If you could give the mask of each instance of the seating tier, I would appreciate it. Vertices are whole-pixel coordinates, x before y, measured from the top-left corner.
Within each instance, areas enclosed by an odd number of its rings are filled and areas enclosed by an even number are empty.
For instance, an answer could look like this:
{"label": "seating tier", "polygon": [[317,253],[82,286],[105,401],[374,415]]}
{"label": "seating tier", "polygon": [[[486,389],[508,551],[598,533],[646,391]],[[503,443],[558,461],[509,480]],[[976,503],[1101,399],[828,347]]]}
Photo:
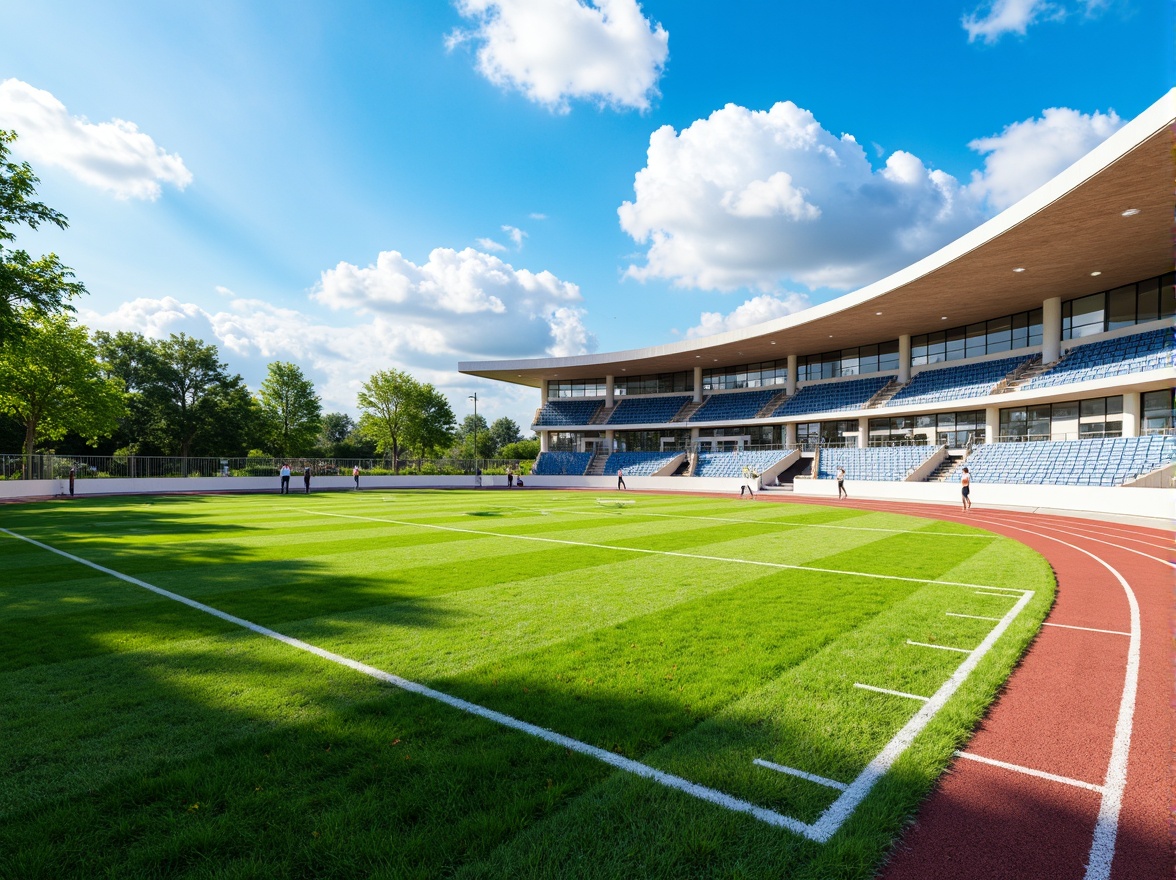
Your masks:
{"label": "seating tier", "polygon": [[734,392],[713,394],[689,417],[688,422],[723,421],[739,421],[753,419],[756,415],[781,389],[776,388],[745,392]]}
{"label": "seating tier", "polygon": [[1173,366],[1174,336],[1172,327],[1145,333],[1094,342],[1074,347],[1051,369],[1025,384],[1024,389],[1048,387],[1091,380],[1136,374]]}
{"label": "seating tier", "polygon": [[787,450],[756,450],[736,452],[707,452],[699,453],[694,477],[741,477],[743,467],[749,467],[758,474],[768,469],[791,453]]}
{"label": "seating tier", "polygon": [[782,404],[773,412],[773,416],[784,416],[823,412],[860,409],[895,377],[887,375],[847,381],[827,382],[806,386]]}
{"label": "seating tier", "polygon": [[545,427],[568,427],[588,425],[597,409],[603,402],[599,399],[574,399],[562,400],[550,400],[541,407],[538,420],[535,425]]}
{"label": "seating tier", "polygon": [[583,475],[592,459],[592,453],[547,451],[540,453],[534,465],[534,474],[553,476],[558,475]]}
{"label": "seating tier", "polygon": [[621,452],[611,454],[605,462],[603,474],[608,475],[615,475],[622,468],[625,476],[650,476],[669,464],[681,452]]}
{"label": "seating tier", "polygon": [[931,446],[897,446],[893,447],[847,448],[821,448],[817,478],[824,479],[835,478],[838,466],[845,468],[847,480],[886,481],[903,481],[910,472],[928,459],[938,448]]}
{"label": "seating tier", "polygon": [[[974,482],[1067,485],[1115,486],[1176,460],[1176,436],[1152,435],[1133,438],[1104,438],[1068,441],[995,442],[978,446],[965,463]],[[959,482],[962,470],[958,469],[949,478],[951,482]]]}
{"label": "seating tier", "polygon": [[932,403],[985,396],[990,393],[995,385],[1027,359],[1019,357],[994,360],[923,371],[919,373],[887,402],[886,406]]}
{"label": "seating tier", "polygon": [[623,398],[616,406],[607,422],[608,425],[629,424],[653,424],[668,423],[686,403],[692,400],[691,395],[681,396]]}

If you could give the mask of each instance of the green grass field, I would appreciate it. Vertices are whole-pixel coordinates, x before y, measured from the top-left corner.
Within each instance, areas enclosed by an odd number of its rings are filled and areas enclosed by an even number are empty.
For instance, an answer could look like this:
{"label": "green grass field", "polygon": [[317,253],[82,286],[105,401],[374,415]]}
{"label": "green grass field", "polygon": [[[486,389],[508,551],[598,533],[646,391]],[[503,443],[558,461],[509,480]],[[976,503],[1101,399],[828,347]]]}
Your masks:
{"label": "green grass field", "polygon": [[683,792],[575,750],[409,692],[0,532],[0,878],[130,877],[727,877],[868,878],[996,693],[1052,603],[1054,578],[1043,558],[1014,541],[953,523],[827,506],[637,495],[624,509],[601,505],[594,494],[529,490],[100,499],[0,507],[0,527],[272,630],[805,824],[817,822],[842,791],[753,763],[758,758],[849,785],[925,704],[920,700],[854,687],[858,683],[930,698],[970,655],[907,643],[974,649],[1013,608],[1023,589],[1034,594],[943,706],[826,843]]}

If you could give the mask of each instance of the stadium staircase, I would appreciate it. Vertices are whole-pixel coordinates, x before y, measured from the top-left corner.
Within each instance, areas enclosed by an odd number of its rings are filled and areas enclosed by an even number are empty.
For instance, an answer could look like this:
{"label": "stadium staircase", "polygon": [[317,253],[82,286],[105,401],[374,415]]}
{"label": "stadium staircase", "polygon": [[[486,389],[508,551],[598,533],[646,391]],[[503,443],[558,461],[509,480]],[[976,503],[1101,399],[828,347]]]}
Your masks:
{"label": "stadium staircase", "polygon": [[685,404],[674,416],[670,421],[673,423],[684,422],[688,420],[696,411],[704,405],[706,398],[697,402],[691,401]]}
{"label": "stadium staircase", "polygon": [[588,425],[601,425],[606,423],[615,409],[615,403],[613,407],[609,407],[602,403],[600,407],[595,411]]}
{"label": "stadium staircase", "polygon": [[585,471],[585,476],[603,476],[605,464],[609,456],[608,451],[596,451],[593,455]]}
{"label": "stadium staircase", "polygon": [[793,491],[794,487],[793,482],[797,476],[811,476],[814,458],[802,456],[799,460],[795,462],[778,475],[776,479],[777,487],[784,491]]}
{"label": "stadium staircase", "polygon": [[770,418],[774,411],[788,399],[788,394],[785,389],[774,396],[755,414],[755,419]]}
{"label": "stadium staircase", "polygon": [[945,459],[939,464],[937,468],[926,477],[925,482],[944,482],[948,480],[963,463],[965,459],[962,454],[957,455],[953,455],[949,453]]}
{"label": "stadium staircase", "polygon": [[1016,391],[1026,383],[1052,368],[1056,362],[1048,364],[1042,364],[1040,355],[1033,355],[998,383],[993,389],[991,393],[997,395]]}
{"label": "stadium staircase", "polygon": [[881,389],[865,404],[865,408],[872,408],[884,406],[893,396],[905,386],[895,378]]}

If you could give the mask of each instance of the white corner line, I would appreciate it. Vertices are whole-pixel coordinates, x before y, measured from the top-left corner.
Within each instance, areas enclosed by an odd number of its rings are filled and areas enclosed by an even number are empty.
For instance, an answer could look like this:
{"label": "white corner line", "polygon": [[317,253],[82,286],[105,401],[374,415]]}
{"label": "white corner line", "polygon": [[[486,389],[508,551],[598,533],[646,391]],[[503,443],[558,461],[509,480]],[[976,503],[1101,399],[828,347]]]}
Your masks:
{"label": "white corner line", "polygon": [[735,812],[745,813],[769,825],[786,828],[815,842],[825,842],[814,835],[813,826],[796,819],[737,798],[720,791],[656,769],[637,761],[445,693],[305,642],[69,553],[0,526],[0,532],[154,593],[230,623],[413,693],[498,724],[533,736],[699,799]]}
{"label": "white corner line", "polygon": [[968,654],[973,653],[972,649],[966,649],[957,647],[918,642],[907,639],[906,643],[907,645],[951,651]]}
{"label": "white corner line", "polygon": [[836,790],[845,791],[848,785],[828,778],[813,774],[794,768],[757,758],[752,762],[759,766],[819,784]]}
{"label": "white corner line", "polygon": [[931,698],[906,692],[878,687],[866,684],[854,682],[854,687],[875,692],[917,700],[925,702]]}
{"label": "white corner line", "polygon": [[1043,622],[1043,626],[1047,626],[1091,632],[1117,635],[1130,637],[1131,633],[1127,632],[1093,628],[1047,622]]}
{"label": "white corner line", "polygon": [[1000,618],[949,612],[945,612],[946,616],[951,616],[961,618],[965,618],[996,622],[1000,620]]}
{"label": "white corner line", "polygon": [[1105,791],[1103,786],[1037,770],[1018,765],[957,750],[953,754],[958,757],[1024,774],[1030,776],[1044,779],[1084,789],[1101,794]]}
{"label": "white corner line", "polygon": [[976,590],[975,593],[979,595],[999,596],[1005,598],[1015,598],[1015,594],[993,592],[989,591]]}

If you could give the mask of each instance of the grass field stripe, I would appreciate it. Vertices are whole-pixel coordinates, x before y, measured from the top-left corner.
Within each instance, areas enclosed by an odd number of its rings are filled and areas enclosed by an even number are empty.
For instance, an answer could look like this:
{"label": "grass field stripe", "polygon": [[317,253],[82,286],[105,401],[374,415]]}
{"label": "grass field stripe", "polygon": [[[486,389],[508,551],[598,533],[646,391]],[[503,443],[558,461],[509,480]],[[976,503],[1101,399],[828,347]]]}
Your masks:
{"label": "grass field stripe", "polygon": [[1046,626],[1091,632],[1119,635],[1122,636],[1130,636],[1130,632],[1116,631],[1071,625],[1066,625],[1057,623],[1043,622],[1042,626]]}
{"label": "grass field stripe", "polygon": [[975,619],[995,622],[999,620],[1000,618],[986,616],[974,615],[950,612],[945,612],[946,616],[951,616],[961,618]]}
{"label": "grass field stripe", "polygon": [[1034,596],[1034,591],[1023,591],[1020,598],[992,629],[977,648],[966,658],[949,678],[906,724],[895,735],[862,772],[812,826],[816,839],[822,842],[827,841],[853,813],[875,785],[913,742],[916,737],[930,722],[978,665],[983,658]]}
{"label": "grass field stripe", "polygon": [[968,654],[972,653],[972,649],[965,649],[957,647],[932,644],[913,641],[908,639],[906,642],[907,645],[951,651]]}
{"label": "grass field stripe", "polygon": [[923,696],[901,691],[888,689],[861,683],[854,682],[854,687],[875,692],[907,698],[925,702],[929,700],[929,697]]}
{"label": "grass field stripe", "polygon": [[812,827],[798,820],[648,766],[617,754],[433,689],[297,639],[77,556],[1,527],[0,532],[154,593],[258,634],[393,685],[401,689],[442,703],[501,725],[536,737],[699,799],[735,812],[744,813],[773,826],[786,828],[814,841]]}
{"label": "grass field stripe", "polygon": [[752,763],[765,768],[803,779],[831,788],[842,791],[848,789],[847,785],[828,778],[813,774],[794,768],[757,758]]}
{"label": "grass field stripe", "polygon": [[954,754],[958,757],[998,767],[1031,776],[1086,789],[1101,794],[1104,790],[1102,786],[1029,768],[1022,766],[956,750]]}
{"label": "grass field stripe", "polygon": [[379,522],[395,525],[429,529],[466,534],[615,551],[649,555],[654,555],[791,570],[898,581],[923,584],[935,584],[968,588],[1001,589],[978,584],[931,579],[823,568],[765,561],[628,547],[529,535],[522,535],[425,523],[418,523],[382,518],[291,508],[307,514]]}
{"label": "grass field stripe", "polygon": [[[644,510],[636,511],[636,516],[643,516],[721,522],[725,523],[773,526],[786,526],[796,528],[815,528],[900,534],[924,535],[930,537],[957,537],[995,539],[1000,535],[979,533],[930,532],[925,529],[892,529],[876,527],[846,526],[818,523],[793,522],[785,520],[749,520],[740,518],[700,515],[659,513]],[[592,509],[578,509],[568,508],[561,512],[589,515],[602,515],[600,511]],[[536,509],[516,506],[510,509],[522,510],[531,512]]]}

